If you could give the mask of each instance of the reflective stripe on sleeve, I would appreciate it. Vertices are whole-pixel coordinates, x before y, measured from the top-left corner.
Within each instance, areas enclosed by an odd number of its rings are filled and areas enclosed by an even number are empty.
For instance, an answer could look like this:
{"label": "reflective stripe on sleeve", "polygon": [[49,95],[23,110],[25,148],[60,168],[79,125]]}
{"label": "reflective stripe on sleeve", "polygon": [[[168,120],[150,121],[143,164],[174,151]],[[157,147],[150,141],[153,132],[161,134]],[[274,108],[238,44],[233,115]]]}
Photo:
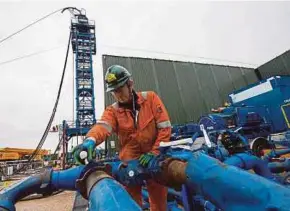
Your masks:
{"label": "reflective stripe on sleeve", "polygon": [[107,131],[111,133],[112,131],[112,127],[108,122],[100,120],[99,120],[95,123],[101,125],[107,130],[109,130]]}
{"label": "reflective stripe on sleeve", "polygon": [[141,92],[142,97],[146,100],[147,98],[147,92]]}
{"label": "reflective stripe on sleeve", "polygon": [[157,126],[158,129],[164,128],[171,127],[171,122],[169,121],[165,121],[158,123]]}

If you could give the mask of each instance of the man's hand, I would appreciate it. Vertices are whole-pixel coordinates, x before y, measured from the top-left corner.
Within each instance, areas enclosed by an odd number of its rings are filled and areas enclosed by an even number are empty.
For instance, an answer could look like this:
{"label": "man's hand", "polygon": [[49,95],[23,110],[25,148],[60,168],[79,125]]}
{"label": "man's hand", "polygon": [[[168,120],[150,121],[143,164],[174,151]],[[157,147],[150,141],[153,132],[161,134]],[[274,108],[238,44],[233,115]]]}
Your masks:
{"label": "man's hand", "polygon": [[148,153],[142,154],[139,159],[139,163],[144,167],[147,167],[150,162],[155,156],[152,152],[150,152]]}
{"label": "man's hand", "polygon": [[85,163],[85,161],[84,160],[80,158],[80,154],[82,151],[86,151],[88,155],[87,159],[88,161],[89,162],[94,159],[95,159],[96,155],[95,151],[96,145],[95,141],[89,138],[86,138],[83,143],[78,145],[73,149],[72,153],[76,162],[76,164],[80,165],[84,165]]}

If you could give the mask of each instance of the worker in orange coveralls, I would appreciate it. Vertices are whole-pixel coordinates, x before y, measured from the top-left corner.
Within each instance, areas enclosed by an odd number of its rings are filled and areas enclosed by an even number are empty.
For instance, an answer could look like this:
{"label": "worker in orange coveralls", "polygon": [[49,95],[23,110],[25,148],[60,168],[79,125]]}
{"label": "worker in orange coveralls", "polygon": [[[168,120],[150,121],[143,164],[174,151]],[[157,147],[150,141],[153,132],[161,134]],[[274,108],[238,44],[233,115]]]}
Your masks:
{"label": "worker in orange coveralls", "polygon": [[[119,157],[122,161],[126,161],[134,159],[139,159],[140,163],[146,167],[152,158],[159,153],[158,147],[161,141],[165,142],[169,141],[171,133],[171,125],[167,111],[157,94],[152,91],[144,92],[135,92],[133,88],[133,81],[131,75],[126,68],[118,65],[114,65],[109,67],[105,76],[106,91],[112,94],[116,102],[106,108],[101,118],[92,128],[87,134],[85,141],[74,150],[74,156],[77,162],[81,162],[79,154],[82,149],[88,151],[88,158],[93,159],[93,152],[96,146],[100,144],[109,136],[114,132],[118,135],[119,144],[120,148]],[[148,180],[146,183],[149,194],[150,211],[166,211],[167,203],[167,188],[158,184],[152,180]],[[141,185],[132,187],[125,187],[135,201],[142,207]]]}

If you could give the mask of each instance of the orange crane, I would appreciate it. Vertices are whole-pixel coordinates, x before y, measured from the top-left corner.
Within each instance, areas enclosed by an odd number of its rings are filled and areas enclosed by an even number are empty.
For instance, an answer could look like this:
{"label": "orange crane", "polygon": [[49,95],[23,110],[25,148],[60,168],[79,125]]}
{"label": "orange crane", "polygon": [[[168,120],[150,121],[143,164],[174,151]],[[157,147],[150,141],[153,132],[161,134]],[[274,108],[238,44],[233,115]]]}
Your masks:
{"label": "orange crane", "polygon": [[[11,148],[5,147],[7,148],[0,148],[0,161],[13,160],[21,160],[26,159],[33,153],[35,149],[31,149],[15,148]],[[35,157],[36,160],[42,160],[42,158],[44,155],[48,155],[50,154],[50,150],[41,149],[37,154]]]}

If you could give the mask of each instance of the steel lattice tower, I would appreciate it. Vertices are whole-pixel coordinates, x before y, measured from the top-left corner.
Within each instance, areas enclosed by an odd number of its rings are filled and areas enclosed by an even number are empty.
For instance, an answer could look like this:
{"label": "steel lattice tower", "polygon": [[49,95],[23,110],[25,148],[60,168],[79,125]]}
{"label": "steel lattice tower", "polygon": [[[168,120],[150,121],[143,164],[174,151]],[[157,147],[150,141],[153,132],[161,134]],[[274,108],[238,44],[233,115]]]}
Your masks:
{"label": "steel lattice tower", "polygon": [[94,84],[93,75],[92,60],[92,56],[96,54],[96,49],[95,26],[94,21],[89,21],[83,12],[81,14],[75,15],[71,22],[72,42],[73,53],[75,54],[75,66],[76,76],[75,80],[76,88],[76,128],[87,128],[92,126],[96,121],[95,116],[94,93]]}
{"label": "steel lattice tower", "polygon": [[64,120],[61,126],[59,145],[56,151],[62,148],[62,167],[65,168],[68,152],[68,142],[72,137],[85,136],[90,129],[96,122],[95,114],[94,91],[93,68],[93,62],[92,58],[96,53],[95,23],[86,17],[85,10],[80,10],[69,6],[62,11],[68,9],[74,17],[71,20],[71,42],[75,60],[74,62],[75,68],[75,93],[76,111],[75,109],[76,119],[72,124]]}

